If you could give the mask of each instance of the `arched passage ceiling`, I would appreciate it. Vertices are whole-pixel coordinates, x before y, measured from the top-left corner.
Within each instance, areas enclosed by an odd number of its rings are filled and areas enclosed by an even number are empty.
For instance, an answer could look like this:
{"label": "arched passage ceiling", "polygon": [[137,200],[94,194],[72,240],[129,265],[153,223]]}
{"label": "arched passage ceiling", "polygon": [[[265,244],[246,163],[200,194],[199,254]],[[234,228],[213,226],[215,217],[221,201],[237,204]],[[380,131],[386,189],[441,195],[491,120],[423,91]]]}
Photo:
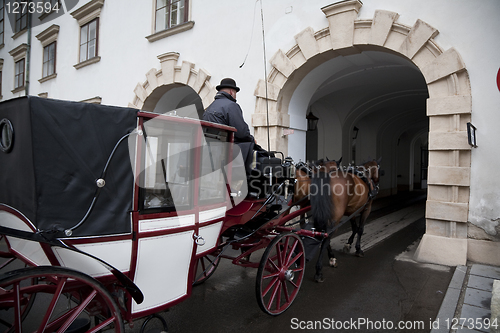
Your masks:
{"label": "arched passage ceiling", "polygon": [[[321,83],[311,97],[309,106],[319,103],[330,106],[338,113],[344,132],[365,117],[375,118],[368,116],[376,111],[378,117],[382,117],[383,123],[393,119],[401,119],[392,124],[400,129],[407,126],[411,128],[416,120],[426,121],[426,114],[425,110],[428,93],[425,80],[420,71],[415,65],[405,58],[390,53],[378,51],[366,51],[361,53],[334,59],[322,65],[323,78],[329,67],[335,68],[333,63],[341,61],[344,65],[341,70],[333,70],[331,75]],[[409,122],[407,117],[399,117],[404,113],[410,111],[414,115]]]}

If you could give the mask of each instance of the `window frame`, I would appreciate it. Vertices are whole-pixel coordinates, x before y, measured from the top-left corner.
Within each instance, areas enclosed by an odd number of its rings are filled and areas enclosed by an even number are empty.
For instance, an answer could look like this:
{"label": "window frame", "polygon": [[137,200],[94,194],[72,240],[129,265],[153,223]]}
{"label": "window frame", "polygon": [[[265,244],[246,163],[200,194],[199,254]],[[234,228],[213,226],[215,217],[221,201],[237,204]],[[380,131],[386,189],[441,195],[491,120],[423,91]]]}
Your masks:
{"label": "window frame", "polygon": [[[155,32],[159,32],[165,30],[170,29],[188,22],[189,16],[189,0],[165,0],[165,6],[158,8],[158,4],[159,0],[155,0]],[[177,23],[171,26],[172,17],[171,12],[172,14],[172,7],[174,3],[178,3],[183,1],[184,10],[184,14],[181,22],[177,22]],[[162,10],[165,7],[165,26],[160,29],[157,27],[158,19],[158,12]]]}
{"label": "window frame", "polygon": [[[80,31],[79,54],[79,63],[83,63],[99,56],[99,49],[98,45],[99,43],[99,17],[96,18],[88,22],[80,27]],[[95,22],[96,27],[95,28],[95,38],[90,40],[90,25]],[[92,40],[96,41],[95,42],[94,47],[94,51],[92,56],[89,56],[89,45]],[[82,32],[85,27],[87,31],[86,34],[87,38],[85,43],[82,43]],[[82,61],[82,46],[86,45],[85,57]]]}
{"label": "window frame", "polygon": [[[73,66],[77,69],[99,62],[101,57],[99,55],[99,44],[100,24],[99,20],[101,11],[105,0],[93,0],[74,11],[70,13],[77,21],[80,28],[78,38],[79,42],[78,44],[79,46],[77,62],[78,63]],[[89,59],[80,62],[80,56],[81,37],[82,27],[95,20],[97,18],[96,35],[96,49],[95,56]]]}
{"label": "window frame", "polygon": [[[15,22],[14,27],[14,33],[16,34],[21,32],[25,30],[27,30],[28,24],[28,12],[26,11],[21,11],[17,13],[15,13],[14,18]],[[24,20],[24,26],[23,23],[23,18]],[[18,24],[19,22],[19,26]]]}
{"label": "window frame", "polygon": [[[183,21],[173,26],[167,26],[162,29],[157,30],[157,26],[158,10],[157,8],[158,0],[153,0],[152,9],[152,22],[151,26],[152,34],[145,37],[150,42],[154,42],[163,38],[183,32],[192,29],[194,25],[194,21],[190,20],[191,16],[191,0],[184,0],[184,16]],[[166,7],[172,4],[172,0],[166,0]]]}
{"label": "window frame", "polygon": [[[42,70],[42,78],[47,78],[52,75],[56,74],[57,51],[57,41],[53,41],[55,42],[50,43],[43,48]],[[45,73],[45,65],[48,64],[48,68],[50,68],[50,63],[52,63],[52,72],[48,73],[49,72]],[[53,57],[54,58],[50,59],[50,47],[52,47],[52,45],[54,49],[53,52]],[[46,50],[49,57],[49,59],[46,59]]]}
{"label": "window frame", "polygon": [[[14,71],[14,90],[17,90],[25,87],[26,82],[25,78],[26,70],[26,60],[24,57],[15,62]],[[19,66],[20,69],[22,67],[22,71],[18,71],[18,66],[22,61],[22,65],[23,66]],[[17,85],[19,81],[20,78],[22,78],[22,83],[21,85]]]}

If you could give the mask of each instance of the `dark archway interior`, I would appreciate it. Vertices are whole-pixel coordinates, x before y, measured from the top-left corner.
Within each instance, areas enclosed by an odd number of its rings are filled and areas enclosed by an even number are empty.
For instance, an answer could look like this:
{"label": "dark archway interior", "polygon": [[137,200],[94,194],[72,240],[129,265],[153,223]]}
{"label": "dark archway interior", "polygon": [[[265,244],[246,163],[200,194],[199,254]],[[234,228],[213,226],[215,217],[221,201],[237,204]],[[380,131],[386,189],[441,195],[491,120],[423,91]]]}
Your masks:
{"label": "dark archway interior", "polygon": [[338,56],[323,63],[305,76],[303,80],[315,82],[317,88],[310,98],[306,112],[312,111],[319,119],[316,135],[307,134],[307,158],[323,158],[338,159],[343,156],[343,164],[359,164],[368,159],[382,157],[381,168],[385,174],[381,179],[381,195],[392,195],[400,191],[426,188],[427,151],[429,124],[426,114],[426,101],[429,96],[425,80],[419,69],[409,60],[396,54],[380,51],[365,51],[360,53],[346,56]]}

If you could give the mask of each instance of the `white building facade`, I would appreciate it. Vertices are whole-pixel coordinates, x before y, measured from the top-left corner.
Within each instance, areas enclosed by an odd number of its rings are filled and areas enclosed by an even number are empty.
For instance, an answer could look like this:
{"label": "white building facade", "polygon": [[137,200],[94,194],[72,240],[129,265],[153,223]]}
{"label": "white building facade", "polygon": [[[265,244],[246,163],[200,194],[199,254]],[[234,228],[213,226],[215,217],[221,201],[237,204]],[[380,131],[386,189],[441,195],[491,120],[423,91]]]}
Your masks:
{"label": "white building facade", "polygon": [[[496,175],[499,163],[500,85],[500,45],[498,41],[500,2],[496,0],[467,1],[463,0],[350,0],[338,2],[330,0],[269,0],[255,1],[233,0],[204,1],[200,0],[69,0],[65,1],[47,0],[30,17],[14,13],[13,1],[4,0],[2,9],[0,61],[2,101],[28,94],[67,100],[92,102],[162,112],[196,103],[199,115],[211,103],[221,78],[233,77],[241,89],[237,99],[259,143],[269,147],[291,156],[295,161],[328,157],[358,164],[369,157],[382,157],[381,195],[394,195],[402,191],[427,190],[426,230],[416,254],[417,260],[450,265],[465,264],[466,260],[500,265],[500,178]],[[306,117],[310,112],[319,118],[317,129],[308,131]],[[468,128],[476,128],[477,147],[469,143]]]}

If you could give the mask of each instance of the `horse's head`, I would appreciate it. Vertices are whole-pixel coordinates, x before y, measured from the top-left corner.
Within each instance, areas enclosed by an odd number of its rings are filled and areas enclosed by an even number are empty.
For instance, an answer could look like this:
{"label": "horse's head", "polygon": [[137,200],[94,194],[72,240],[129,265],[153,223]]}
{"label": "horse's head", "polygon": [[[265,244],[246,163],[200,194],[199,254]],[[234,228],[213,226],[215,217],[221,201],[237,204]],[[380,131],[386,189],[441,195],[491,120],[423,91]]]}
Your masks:
{"label": "horse's head", "polygon": [[315,163],[320,171],[327,172],[329,172],[333,170],[337,170],[340,166],[341,160],[342,162],[342,156],[338,161],[334,160],[329,160],[328,158],[324,159],[321,159],[316,162]]}
{"label": "horse's head", "polygon": [[379,164],[381,160],[381,158],[377,159],[379,160],[372,160],[368,162],[364,163],[363,167],[368,173],[368,178],[372,179],[376,185],[379,181]]}

